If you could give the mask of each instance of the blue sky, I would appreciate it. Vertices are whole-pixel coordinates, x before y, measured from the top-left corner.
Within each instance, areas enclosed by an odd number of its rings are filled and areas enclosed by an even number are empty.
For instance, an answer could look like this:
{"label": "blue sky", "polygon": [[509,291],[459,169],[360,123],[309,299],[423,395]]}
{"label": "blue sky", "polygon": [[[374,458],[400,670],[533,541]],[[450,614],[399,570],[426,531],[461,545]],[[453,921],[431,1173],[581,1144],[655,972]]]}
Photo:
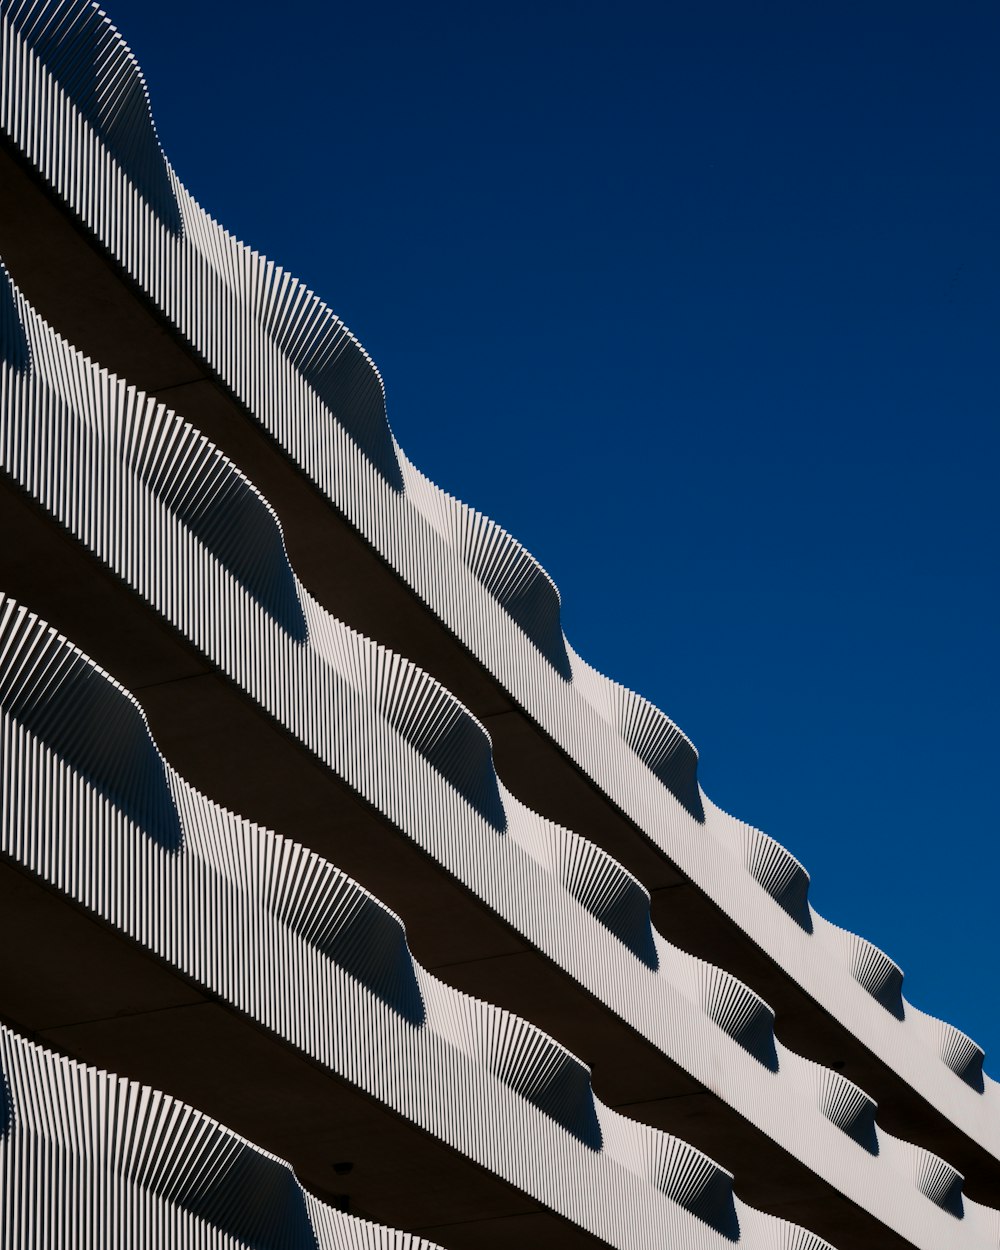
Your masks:
{"label": "blue sky", "polygon": [[208,3],[108,0],[107,8],[145,67],[162,142],[185,185],[234,233],[305,279],[356,331],[383,371],[394,432],[411,459],[441,485],[502,522],[543,562],[562,590],[566,636],[588,661],[657,702],[700,748],[702,783],[713,800],[784,842],[812,872],[812,902],[825,916],[874,940],[904,967],[908,999],[972,1034],[1000,1076],[997,992],[997,516],[1000,283],[997,49],[1000,11],[993,3],[649,4],[286,4]]}

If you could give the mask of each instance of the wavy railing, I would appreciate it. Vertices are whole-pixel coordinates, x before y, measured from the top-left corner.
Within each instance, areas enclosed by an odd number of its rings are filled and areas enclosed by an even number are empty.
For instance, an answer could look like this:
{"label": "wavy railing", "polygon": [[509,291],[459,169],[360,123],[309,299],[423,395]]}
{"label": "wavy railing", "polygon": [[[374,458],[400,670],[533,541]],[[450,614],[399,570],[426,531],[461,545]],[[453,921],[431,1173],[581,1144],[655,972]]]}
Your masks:
{"label": "wavy railing", "polygon": [[134,1246],[170,1246],[172,1250],[232,1250],[239,1245],[258,1250],[436,1250],[431,1242],[334,1210],[302,1189],[289,1165],[171,1096],[54,1054],[0,1025],[0,1114],[0,1172],[0,1192],[3,1196],[0,1246],[5,1250],[51,1247],[73,1250]]}
{"label": "wavy railing", "polygon": [[[433,487],[401,454],[386,423],[383,386],[375,366],[345,326],[297,280],[236,241],[205,214],[181,187],[159,148],[140,70],[124,42],[95,6],[80,0],[2,0],[3,79],[0,108],[4,130],[50,185],[315,484],[623,812],[819,1002],[952,1121],[1000,1158],[1000,1123],[994,1082],[982,1074],[982,1052],[970,1038],[904,1004],[889,960],[815,916],[807,902],[808,875],[778,844],[707,803],[696,782],[697,754],[687,738],[655,707],[589,668],[569,647],[561,631],[558,592],[545,571],[501,528]],[[968,1098],[985,1096],[988,1114]],[[16,337],[10,350],[25,365]]]}

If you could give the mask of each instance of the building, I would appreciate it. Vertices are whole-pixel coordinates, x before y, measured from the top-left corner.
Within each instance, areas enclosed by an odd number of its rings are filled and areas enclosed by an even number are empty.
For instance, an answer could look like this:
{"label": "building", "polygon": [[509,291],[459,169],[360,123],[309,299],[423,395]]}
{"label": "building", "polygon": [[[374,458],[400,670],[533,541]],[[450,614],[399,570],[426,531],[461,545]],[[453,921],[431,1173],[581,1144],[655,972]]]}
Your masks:
{"label": "building", "polygon": [[299,282],[224,233],[180,186],[159,146],[139,66],[102,12],[81,0],[3,1],[2,442],[4,543],[0,609],[0,706],[3,712],[2,1096],[3,1245],[406,1245],[409,1234],[455,1249],[521,1239],[554,1246],[995,1247],[1000,1240],[997,1092],[974,1042],[903,1001],[901,971],[879,950],[814,913],[804,869],[771,838],[716,809],[698,787],[695,748],[657,708],[592,671],[563,638],[556,587],[513,538],[424,479],[392,440],[378,370],[344,325]]}

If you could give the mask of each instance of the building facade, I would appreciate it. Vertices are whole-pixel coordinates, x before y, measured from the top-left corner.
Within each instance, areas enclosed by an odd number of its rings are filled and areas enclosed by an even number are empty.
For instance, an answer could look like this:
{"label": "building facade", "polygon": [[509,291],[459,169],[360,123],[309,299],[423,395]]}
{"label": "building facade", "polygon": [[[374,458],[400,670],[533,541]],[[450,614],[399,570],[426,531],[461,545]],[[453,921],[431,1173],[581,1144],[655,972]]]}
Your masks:
{"label": "building facade", "polygon": [[3,215],[0,230],[0,499],[0,656],[3,980],[0,984],[0,1243],[4,1246],[491,1246],[503,1244],[711,1247],[996,1247],[1000,1242],[1000,1114],[978,1045],[904,1001],[901,970],[872,944],[827,922],[810,907],[805,869],[773,839],[715,807],[698,785],[696,749],[657,707],[592,670],[563,637],[557,588],[516,539],[424,478],[393,440],[377,368],[344,324],[299,281],[230,236],[181,186],[159,145],[140,68],[103,12],[82,0],[2,0]]}

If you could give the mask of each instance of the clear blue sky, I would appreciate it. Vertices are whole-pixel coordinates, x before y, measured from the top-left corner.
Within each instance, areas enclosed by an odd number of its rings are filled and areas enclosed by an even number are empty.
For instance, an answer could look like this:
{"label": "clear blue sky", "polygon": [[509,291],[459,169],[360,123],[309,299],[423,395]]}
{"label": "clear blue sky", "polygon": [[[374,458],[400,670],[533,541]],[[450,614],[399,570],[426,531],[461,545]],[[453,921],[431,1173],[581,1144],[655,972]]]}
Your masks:
{"label": "clear blue sky", "polygon": [[145,69],[163,144],[184,183],[226,227],[306,280],[355,330],[382,368],[394,432],[409,456],[442,486],[498,519],[537,555],[562,589],[566,635],[588,661],[653,699],[691,735],[701,752],[701,783],[718,803],[782,840],[811,870],[816,908],[879,944],[903,966],[910,1001],[968,1031],[987,1049],[987,1068],[1000,1075],[997,953],[998,441],[1000,10],[994,3],[790,3],[360,4],[106,1]]}

